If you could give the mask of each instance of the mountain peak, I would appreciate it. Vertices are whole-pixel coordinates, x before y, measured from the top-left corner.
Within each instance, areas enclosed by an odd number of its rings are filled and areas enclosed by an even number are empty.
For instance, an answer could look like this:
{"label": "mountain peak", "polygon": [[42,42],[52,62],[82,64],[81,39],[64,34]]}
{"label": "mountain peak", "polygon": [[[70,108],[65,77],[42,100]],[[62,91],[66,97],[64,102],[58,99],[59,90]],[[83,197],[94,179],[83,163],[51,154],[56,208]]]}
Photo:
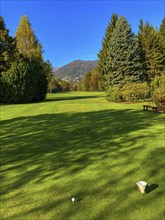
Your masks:
{"label": "mountain peak", "polygon": [[78,81],[82,79],[85,74],[86,73],[91,71],[95,68],[97,64],[97,60],[93,61],[92,61],[75,60],[65,65],[56,71],[54,73],[55,77],[63,80],[70,81]]}

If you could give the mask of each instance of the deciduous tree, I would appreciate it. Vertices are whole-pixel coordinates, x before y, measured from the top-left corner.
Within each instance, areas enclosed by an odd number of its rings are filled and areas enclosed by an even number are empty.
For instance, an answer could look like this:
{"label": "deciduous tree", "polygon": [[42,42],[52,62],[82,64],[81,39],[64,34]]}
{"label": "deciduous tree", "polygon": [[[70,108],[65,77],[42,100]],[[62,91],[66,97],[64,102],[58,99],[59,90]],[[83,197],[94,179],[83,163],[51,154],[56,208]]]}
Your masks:
{"label": "deciduous tree", "polygon": [[96,68],[92,70],[91,75],[91,89],[94,91],[99,91],[100,89],[100,79],[99,74],[97,70],[97,68]]}
{"label": "deciduous tree", "polygon": [[22,56],[31,60],[36,60],[41,61],[43,60],[42,53],[42,47],[35,35],[33,30],[32,30],[30,22],[27,16],[22,16],[20,23],[16,32],[16,45],[19,52]]}
{"label": "deciduous tree", "polygon": [[91,72],[87,72],[84,77],[82,81],[82,84],[83,90],[88,91],[92,90],[91,89]]}

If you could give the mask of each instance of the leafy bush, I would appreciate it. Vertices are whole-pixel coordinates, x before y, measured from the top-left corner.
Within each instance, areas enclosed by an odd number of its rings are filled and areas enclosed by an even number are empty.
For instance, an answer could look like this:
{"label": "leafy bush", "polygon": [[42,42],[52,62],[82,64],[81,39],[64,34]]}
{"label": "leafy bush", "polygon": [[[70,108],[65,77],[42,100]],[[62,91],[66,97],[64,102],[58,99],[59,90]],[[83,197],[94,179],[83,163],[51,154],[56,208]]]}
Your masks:
{"label": "leafy bush", "polygon": [[155,90],[156,90],[162,85],[164,85],[165,87],[165,74],[160,75],[162,76],[158,76],[154,78],[151,82],[150,86],[151,94],[153,94]]}
{"label": "leafy bush", "polygon": [[0,93],[1,102],[8,103],[25,103],[29,102],[40,101],[44,99],[46,95],[47,89],[47,83],[46,76],[44,72],[43,66],[39,63],[35,61],[31,62],[27,60],[22,59],[22,60],[14,62],[9,70],[1,74],[1,95]]}
{"label": "leafy bush", "polygon": [[70,85],[67,81],[61,80],[59,83],[60,86],[62,91],[64,92],[69,91],[70,91]]}
{"label": "leafy bush", "polygon": [[106,96],[108,101],[116,102],[117,101],[128,101],[133,102],[137,101],[144,100],[149,97],[149,87],[147,83],[145,82],[143,83],[129,83],[125,84],[122,88],[120,85],[115,85],[111,87],[107,90],[107,96]]}
{"label": "leafy bush", "polygon": [[165,106],[165,89],[164,85],[161,85],[160,87],[155,90],[154,90],[152,98],[155,103],[158,107],[162,109],[163,108],[164,110]]}
{"label": "leafy bush", "polygon": [[123,100],[125,101],[129,101],[133,102],[137,101],[144,100],[149,97],[149,90],[150,92],[148,84],[145,82],[143,83],[128,83],[123,86],[122,89]]}
{"label": "leafy bush", "polygon": [[120,89],[120,86],[119,85],[115,85],[111,87],[107,90],[107,92],[106,97],[108,101],[113,102],[121,102],[123,99],[122,93]]}
{"label": "leafy bush", "polygon": [[156,106],[157,106],[164,111],[165,111],[165,75],[161,75],[163,76],[157,76],[151,83],[152,99],[155,102]]}

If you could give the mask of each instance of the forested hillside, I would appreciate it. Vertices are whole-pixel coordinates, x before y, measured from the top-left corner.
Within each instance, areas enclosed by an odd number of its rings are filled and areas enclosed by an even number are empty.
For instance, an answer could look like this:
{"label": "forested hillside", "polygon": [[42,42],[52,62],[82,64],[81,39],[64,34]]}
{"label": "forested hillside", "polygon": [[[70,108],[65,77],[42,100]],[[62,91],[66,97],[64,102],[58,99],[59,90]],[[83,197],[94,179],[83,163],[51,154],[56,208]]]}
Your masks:
{"label": "forested hillside", "polygon": [[81,80],[83,78],[84,74],[91,71],[96,67],[97,63],[97,61],[88,61],[76,60],[62,67],[53,74],[56,76],[56,77],[64,80],[73,81]]}

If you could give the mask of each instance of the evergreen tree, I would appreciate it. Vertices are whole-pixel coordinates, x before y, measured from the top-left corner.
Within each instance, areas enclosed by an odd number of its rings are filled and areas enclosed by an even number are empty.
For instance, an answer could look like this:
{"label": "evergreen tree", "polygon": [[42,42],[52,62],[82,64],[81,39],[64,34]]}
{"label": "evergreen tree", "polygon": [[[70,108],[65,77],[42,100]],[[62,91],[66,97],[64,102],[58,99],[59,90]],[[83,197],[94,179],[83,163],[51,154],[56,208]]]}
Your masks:
{"label": "evergreen tree", "polygon": [[31,60],[36,60],[41,61],[43,60],[42,53],[42,49],[41,45],[37,39],[31,27],[31,25],[29,21],[27,16],[22,16],[20,23],[16,32],[16,42],[17,48],[20,54],[25,58],[27,58]]}
{"label": "evergreen tree", "polygon": [[91,72],[87,72],[84,76],[82,82],[82,86],[84,91],[90,91],[91,89]]}
{"label": "evergreen tree", "polygon": [[94,91],[99,91],[100,89],[100,79],[99,74],[97,70],[97,68],[96,68],[92,70],[91,75],[91,89]]}
{"label": "evergreen tree", "polygon": [[48,84],[48,92],[51,93],[53,89],[53,83],[54,81],[53,76],[54,78],[53,71],[53,67],[50,61],[48,60],[44,62],[43,65],[45,73],[47,78]]}
{"label": "evergreen tree", "polygon": [[116,27],[114,31],[108,46],[109,50],[107,59],[106,64],[107,71],[108,73],[106,77],[106,83],[108,87],[113,85],[116,84],[122,84],[120,85],[130,82],[138,82],[142,81],[142,77],[143,73],[142,70],[142,66],[140,62],[140,56],[137,42],[135,38],[135,36],[132,32],[131,28],[127,21],[125,17],[122,16],[117,22]]}
{"label": "evergreen tree", "polygon": [[160,37],[160,41],[159,41],[161,45],[160,46],[162,49],[162,59],[163,57],[162,62],[163,65],[162,66],[162,71],[161,75],[163,75],[164,74],[165,76],[165,16],[162,21],[162,23],[160,27],[159,33]]}
{"label": "evergreen tree", "polygon": [[16,47],[14,39],[10,36],[9,35],[9,31],[6,27],[3,19],[1,15],[0,18],[0,73],[9,69],[11,65],[11,63],[15,60],[16,56]]}
{"label": "evergreen tree", "polygon": [[160,27],[160,33],[164,38],[165,40],[165,16],[162,21],[162,23]]}
{"label": "evergreen tree", "polygon": [[145,59],[145,54],[143,48],[143,37],[142,37],[144,25],[143,22],[142,18],[140,21],[138,34],[137,36],[138,40],[138,44],[140,57],[140,61],[142,65],[143,73],[143,80],[146,81],[147,77],[147,69]]}
{"label": "evergreen tree", "polygon": [[19,25],[16,36],[16,42],[8,35],[8,31],[5,27],[4,22],[2,18],[0,18],[0,53],[1,51],[0,58],[1,64],[0,66],[1,70],[0,75],[0,101],[6,103],[19,103],[30,102],[41,101],[45,98],[47,91],[47,84],[46,73],[48,69],[43,61],[41,47],[32,31],[30,24],[26,16],[21,19],[20,27]]}
{"label": "evergreen tree", "polygon": [[150,55],[152,55],[152,59],[150,63],[151,78],[154,78],[155,76],[159,76],[164,73],[165,75],[165,40],[160,34],[158,31],[155,31],[155,38],[153,42],[153,47]]}
{"label": "evergreen tree", "polygon": [[98,63],[98,70],[100,75],[102,75],[102,76],[107,74],[107,71],[105,67],[106,65],[107,57],[109,52],[109,48],[108,46],[112,36],[112,34],[116,26],[117,21],[118,19],[118,15],[114,14],[113,13],[110,21],[106,30],[105,37],[103,39],[102,44],[102,48],[99,52],[98,57],[99,58]]}
{"label": "evergreen tree", "polygon": [[156,76],[159,75],[161,75],[164,70],[165,72],[165,55],[164,57],[165,51],[165,44],[164,37],[159,33],[161,32],[156,31],[153,26],[152,26],[148,24],[150,23],[146,22],[141,31],[140,35],[138,35],[139,41],[141,42],[139,47],[142,55],[143,55],[143,67],[145,71],[146,75],[146,81],[149,82]]}
{"label": "evergreen tree", "polygon": [[41,101],[45,98],[47,90],[47,85],[46,76],[43,67],[43,65],[37,61],[31,61],[31,62],[27,59],[21,59],[21,60],[13,62],[10,69],[6,72],[2,72],[2,86],[0,92],[0,101],[4,103],[25,103],[30,102]]}

